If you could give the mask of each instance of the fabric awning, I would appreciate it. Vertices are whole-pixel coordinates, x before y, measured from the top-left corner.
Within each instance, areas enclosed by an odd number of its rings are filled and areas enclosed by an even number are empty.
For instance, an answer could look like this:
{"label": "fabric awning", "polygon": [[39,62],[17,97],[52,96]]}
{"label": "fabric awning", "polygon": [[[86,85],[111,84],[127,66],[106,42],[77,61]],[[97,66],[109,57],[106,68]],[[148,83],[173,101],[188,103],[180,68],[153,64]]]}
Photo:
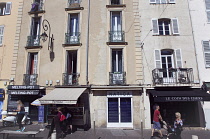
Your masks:
{"label": "fabric awning", "polygon": [[86,92],[84,91],[88,88],[55,88],[55,89],[43,97],[39,99],[41,104],[76,104],[78,99],[83,92]]}
{"label": "fabric awning", "polygon": [[175,90],[171,89],[173,90],[148,90],[147,92],[151,94],[153,97],[155,102],[163,102],[180,101],[210,101],[210,94],[200,89],[195,89],[179,90]]}

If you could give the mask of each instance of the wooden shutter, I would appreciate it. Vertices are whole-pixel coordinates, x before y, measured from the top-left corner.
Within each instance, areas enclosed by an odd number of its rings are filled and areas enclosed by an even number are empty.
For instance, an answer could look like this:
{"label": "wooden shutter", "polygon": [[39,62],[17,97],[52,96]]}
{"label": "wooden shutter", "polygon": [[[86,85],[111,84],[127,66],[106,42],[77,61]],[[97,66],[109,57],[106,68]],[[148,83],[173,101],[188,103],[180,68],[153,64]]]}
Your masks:
{"label": "wooden shutter", "polygon": [[204,56],[205,62],[205,66],[209,68],[210,66],[210,46],[209,41],[204,41],[202,42],[203,46]]}
{"label": "wooden shutter", "polygon": [[175,50],[176,64],[176,68],[182,68],[183,67],[182,64],[182,60],[181,49],[177,49]]}
{"label": "wooden shutter", "polygon": [[156,68],[162,68],[161,55],[161,51],[159,50],[155,50],[154,53],[155,60],[155,64]]}
{"label": "wooden shutter", "polygon": [[38,53],[34,53],[34,63],[33,70],[33,74],[37,74],[38,60]]}
{"label": "wooden shutter", "polygon": [[176,3],[176,0],[169,0],[169,3]]}
{"label": "wooden shutter", "polygon": [[4,26],[0,26],[0,45],[2,45],[3,41],[4,30]]}
{"label": "wooden shutter", "polygon": [[207,21],[210,22],[210,0],[205,0],[206,10],[207,17]]}
{"label": "wooden shutter", "polygon": [[173,34],[179,34],[179,30],[178,19],[174,18],[171,19],[172,26],[172,30]]}
{"label": "wooden shutter", "polygon": [[150,3],[156,3],[156,0],[150,0]]}
{"label": "wooden shutter", "polygon": [[11,10],[12,2],[7,2],[6,4],[5,15],[10,15],[11,14]]}
{"label": "wooden shutter", "polygon": [[159,35],[159,30],[158,23],[158,19],[152,19],[152,25],[153,35]]}

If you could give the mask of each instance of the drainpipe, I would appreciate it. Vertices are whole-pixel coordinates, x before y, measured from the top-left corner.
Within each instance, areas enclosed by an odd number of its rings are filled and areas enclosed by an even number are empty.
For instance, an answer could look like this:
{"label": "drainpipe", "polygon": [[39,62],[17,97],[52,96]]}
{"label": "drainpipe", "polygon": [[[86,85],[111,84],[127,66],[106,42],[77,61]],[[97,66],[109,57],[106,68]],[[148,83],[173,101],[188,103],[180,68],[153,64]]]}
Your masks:
{"label": "drainpipe", "polygon": [[200,74],[198,66],[198,64],[197,51],[195,42],[194,31],[192,22],[192,18],[190,10],[189,1],[190,0],[187,1],[188,3],[189,15],[191,23],[192,30],[193,40],[194,47],[196,59],[196,66],[198,73],[198,79],[201,85],[200,78]]}
{"label": "drainpipe", "polygon": [[87,27],[87,31],[86,46],[86,84],[88,85],[89,84],[88,73],[88,68],[89,64],[88,66],[89,51],[89,31],[90,17],[90,0],[88,0],[88,16]]}

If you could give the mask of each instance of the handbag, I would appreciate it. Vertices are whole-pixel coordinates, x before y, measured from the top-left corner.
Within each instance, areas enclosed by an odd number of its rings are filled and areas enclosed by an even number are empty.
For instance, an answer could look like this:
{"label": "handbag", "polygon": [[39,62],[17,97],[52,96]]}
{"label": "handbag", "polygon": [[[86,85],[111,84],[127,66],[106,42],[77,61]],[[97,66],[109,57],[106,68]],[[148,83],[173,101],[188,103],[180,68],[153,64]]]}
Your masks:
{"label": "handbag", "polygon": [[66,119],[65,115],[61,114],[60,121],[64,121]]}

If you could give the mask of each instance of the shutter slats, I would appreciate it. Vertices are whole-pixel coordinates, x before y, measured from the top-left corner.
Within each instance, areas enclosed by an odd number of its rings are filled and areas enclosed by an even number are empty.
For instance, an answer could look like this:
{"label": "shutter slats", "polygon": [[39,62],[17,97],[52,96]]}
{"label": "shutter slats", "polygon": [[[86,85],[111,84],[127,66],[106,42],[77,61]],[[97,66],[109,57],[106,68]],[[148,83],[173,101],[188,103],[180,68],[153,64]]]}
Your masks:
{"label": "shutter slats", "polygon": [[172,26],[173,34],[179,34],[179,30],[178,19],[174,18],[171,19],[172,22]]}
{"label": "shutter slats", "polygon": [[182,64],[182,60],[181,49],[177,49],[175,50],[176,60],[176,67],[178,68],[182,68],[183,67]]}
{"label": "shutter slats", "polygon": [[6,4],[5,15],[10,15],[11,14],[11,10],[12,2],[7,2]]}
{"label": "shutter slats", "polygon": [[205,61],[205,65],[206,67],[210,67],[210,46],[209,41],[202,41],[203,48]]}
{"label": "shutter slats", "polygon": [[3,41],[4,28],[4,26],[0,26],[0,45],[2,45]]}
{"label": "shutter slats", "polygon": [[158,21],[158,19],[152,19],[152,24],[153,34],[155,35],[159,35]]}
{"label": "shutter slats", "polygon": [[34,67],[33,72],[35,74],[37,74],[37,70],[38,62],[38,54],[36,54],[38,53],[34,54],[34,65],[33,69]]}
{"label": "shutter slats", "polygon": [[210,10],[210,0],[205,0],[206,8],[206,10]]}
{"label": "shutter slats", "polygon": [[155,50],[154,55],[155,53],[155,64],[156,68],[161,68],[162,67],[161,64],[161,54],[160,50]]}

